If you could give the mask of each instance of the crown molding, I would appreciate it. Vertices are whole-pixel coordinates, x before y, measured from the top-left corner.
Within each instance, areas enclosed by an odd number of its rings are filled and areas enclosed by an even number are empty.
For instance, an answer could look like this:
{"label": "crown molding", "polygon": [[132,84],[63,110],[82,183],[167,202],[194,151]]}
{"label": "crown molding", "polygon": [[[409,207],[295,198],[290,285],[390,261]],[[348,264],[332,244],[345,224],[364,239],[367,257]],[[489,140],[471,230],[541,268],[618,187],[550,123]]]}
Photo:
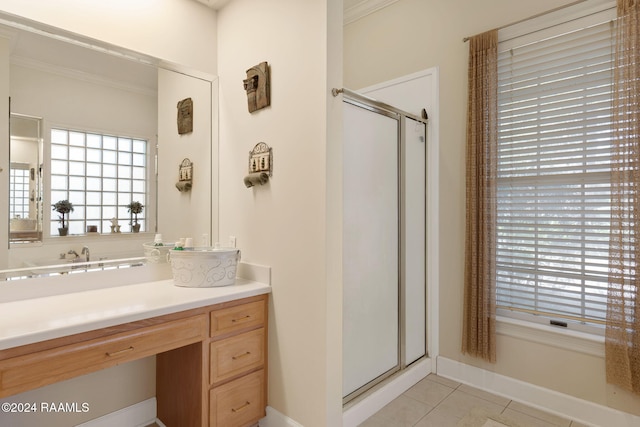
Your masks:
{"label": "crown molding", "polygon": [[218,10],[231,1],[229,0],[196,0],[199,2],[215,10]]}
{"label": "crown molding", "polygon": [[346,25],[356,21],[368,15],[386,7],[398,1],[399,0],[362,0],[357,3],[344,9],[343,25]]}
{"label": "crown molding", "polygon": [[150,88],[145,88],[106,77],[93,74],[43,62],[32,58],[13,56],[11,59],[11,65],[27,68],[76,80],[82,81],[115,89],[122,90],[147,96],[157,96],[157,91]]}

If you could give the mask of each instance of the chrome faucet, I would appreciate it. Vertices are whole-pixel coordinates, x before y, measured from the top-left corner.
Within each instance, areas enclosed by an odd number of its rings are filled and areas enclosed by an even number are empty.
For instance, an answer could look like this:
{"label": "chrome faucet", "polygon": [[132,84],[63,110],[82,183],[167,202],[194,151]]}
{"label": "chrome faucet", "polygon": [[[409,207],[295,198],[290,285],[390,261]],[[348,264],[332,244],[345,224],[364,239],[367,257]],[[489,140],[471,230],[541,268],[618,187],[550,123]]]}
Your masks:
{"label": "chrome faucet", "polygon": [[89,246],[83,246],[81,254],[84,255],[85,255],[85,261],[88,262],[90,261],[90,251],[88,247]]}

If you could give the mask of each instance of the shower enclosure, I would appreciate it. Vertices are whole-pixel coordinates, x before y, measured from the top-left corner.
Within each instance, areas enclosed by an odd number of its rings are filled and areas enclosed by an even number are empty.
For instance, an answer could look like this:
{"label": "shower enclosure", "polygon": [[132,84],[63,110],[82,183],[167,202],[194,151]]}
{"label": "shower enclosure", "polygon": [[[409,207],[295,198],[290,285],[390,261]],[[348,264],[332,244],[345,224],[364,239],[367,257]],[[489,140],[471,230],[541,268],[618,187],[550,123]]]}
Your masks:
{"label": "shower enclosure", "polygon": [[344,110],[343,155],[343,402],[347,403],[389,377],[427,356],[426,333],[426,117],[418,117],[345,89],[334,90],[334,94],[343,93]]}

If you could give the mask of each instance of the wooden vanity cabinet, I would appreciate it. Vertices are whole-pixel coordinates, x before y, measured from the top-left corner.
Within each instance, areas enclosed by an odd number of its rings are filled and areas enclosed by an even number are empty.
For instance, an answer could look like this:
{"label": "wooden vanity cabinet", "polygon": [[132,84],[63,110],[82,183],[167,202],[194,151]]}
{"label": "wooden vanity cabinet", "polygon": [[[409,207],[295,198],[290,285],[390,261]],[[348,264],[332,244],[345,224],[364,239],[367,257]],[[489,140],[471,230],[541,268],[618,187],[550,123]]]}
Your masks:
{"label": "wooden vanity cabinet", "polygon": [[156,382],[157,416],[167,427],[245,427],[254,424],[265,415],[267,388],[267,294],[256,296],[152,318],[13,348],[0,350],[0,398],[5,397],[140,358],[156,355]]}
{"label": "wooden vanity cabinet", "polygon": [[[244,427],[253,425],[265,416],[267,389],[267,325],[268,295],[262,295],[212,306],[208,313],[207,338],[201,342],[158,355],[156,363],[157,383],[158,418],[168,427],[179,426]],[[196,390],[198,383],[202,392],[199,396],[192,395],[176,400],[175,390]]]}
{"label": "wooden vanity cabinet", "polygon": [[265,415],[267,388],[266,376],[267,346],[267,308],[266,298],[238,305],[232,305],[210,312],[211,319],[209,356],[210,360],[209,427],[242,427],[252,425]]}

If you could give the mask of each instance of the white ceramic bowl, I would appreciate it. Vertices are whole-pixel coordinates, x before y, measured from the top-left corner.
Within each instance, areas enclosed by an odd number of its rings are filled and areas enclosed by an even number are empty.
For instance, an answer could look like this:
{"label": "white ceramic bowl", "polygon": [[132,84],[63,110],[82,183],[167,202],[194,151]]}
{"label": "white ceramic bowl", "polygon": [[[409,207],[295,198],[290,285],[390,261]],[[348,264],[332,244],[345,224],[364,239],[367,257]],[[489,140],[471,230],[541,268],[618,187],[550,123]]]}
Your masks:
{"label": "white ceramic bowl", "polygon": [[212,287],[227,286],[235,284],[237,264],[240,259],[240,253],[239,249],[233,248],[215,248],[207,247],[182,250],[170,250],[167,257],[170,261],[175,285],[185,287]]}
{"label": "white ceramic bowl", "polygon": [[174,244],[165,244],[162,246],[155,246],[155,242],[150,242],[148,243],[143,243],[144,253],[148,263],[155,264],[162,264],[167,263],[167,255],[169,251],[173,248]]}

